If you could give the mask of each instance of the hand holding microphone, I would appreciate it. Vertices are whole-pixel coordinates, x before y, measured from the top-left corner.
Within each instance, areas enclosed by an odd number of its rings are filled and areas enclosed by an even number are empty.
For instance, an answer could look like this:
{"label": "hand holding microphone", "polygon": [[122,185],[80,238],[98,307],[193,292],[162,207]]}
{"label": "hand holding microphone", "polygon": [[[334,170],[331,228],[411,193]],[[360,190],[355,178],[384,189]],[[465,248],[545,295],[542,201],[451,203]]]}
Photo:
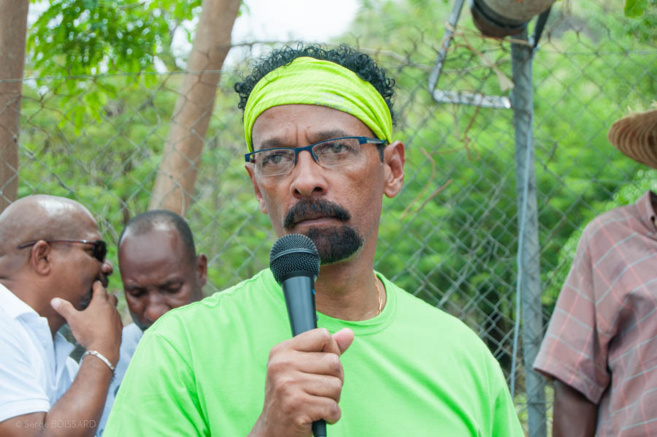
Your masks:
{"label": "hand holding microphone", "polygon": [[350,345],[354,338],[352,330],[344,329],[332,335],[325,329],[316,329],[314,281],[319,272],[319,256],[312,240],[303,235],[294,234],[282,237],[273,246],[270,259],[270,266],[275,278],[283,287],[291,327],[294,337],[273,347],[270,353],[267,369],[265,400],[263,411],[255,425],[251,435],[264,435],[309,436],[311,429],[315,437],[326,436],[326,421],[333,424],[342,416],[338,404],[344,379],[343,371],[339,357]]}

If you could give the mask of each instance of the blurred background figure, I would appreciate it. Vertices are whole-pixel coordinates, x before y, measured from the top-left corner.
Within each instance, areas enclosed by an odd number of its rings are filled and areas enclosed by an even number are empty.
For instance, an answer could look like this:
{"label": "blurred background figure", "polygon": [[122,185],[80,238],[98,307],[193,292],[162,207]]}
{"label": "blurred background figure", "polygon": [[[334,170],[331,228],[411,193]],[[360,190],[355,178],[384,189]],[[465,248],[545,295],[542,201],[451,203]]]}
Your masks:
{"label": "blurred background figure", "polygon": [[[107,249],[93,217],[85,207],[71,199],[42,195],[34,195],[17,200],[6,208],[0,216],[0,357],[0,436],[41,434],[46,429],[68,436],[90,436],[94,435],[119,355],[121,332],[121,319],[116,307],[117,297],[107,294],[108,277],[113,271],[111,264],[105,259]],[[72,335],[86,349],[79,366],[69,355],[74,347],[57,331],[65,324],[69,325]]]}
{"label": "blurred background figure", "polygon": [[203,296],[203,288],[207,279],[207,257],[203,254],[196,255],[193,235],[186,221],[179,215],[166,210],[154,210],[137,215],[128,222],[119,239],[119,248],[118,255],[120,272],[124,288],[126,302],[134,322],[123,329],[120,358],[114,379],[110,387],[105,408],[99,427],[98,435],[102,435],[106,422],[129,363],[145,330],[169,310],[200,300]]}
{"label": "blurred background figure", "polygon": [[[634,204],[614,209],[600,215],[586,227],[580,239],[574,262],[560,294],[545,337],[534,365],[535,369],[554,379],[554,436],[641,436],[657,435],[657,344],[655,311],[657,298],[657,195],[649,190]],[[608,134],[609,141],[629,158],[657,169],[657,109],[643,113],[631,115],[614,123]]]}

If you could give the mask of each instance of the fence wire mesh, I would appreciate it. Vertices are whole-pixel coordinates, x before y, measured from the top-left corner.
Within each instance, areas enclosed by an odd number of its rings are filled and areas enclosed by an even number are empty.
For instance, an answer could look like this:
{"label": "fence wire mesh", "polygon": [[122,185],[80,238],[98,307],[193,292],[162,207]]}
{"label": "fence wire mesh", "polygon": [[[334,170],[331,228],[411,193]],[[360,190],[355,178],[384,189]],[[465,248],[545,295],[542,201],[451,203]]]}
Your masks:
{"label": "fence wire mesh", "polygon": [[[473,27],[468,10],[461,14],[436,87],[429,89],[428,80],[440,50],[450,6],[440,2],[426,9],[427,2],[391,2],[379,7],[363,8],[343,40],[371,54],[397,80],[396,136],[407,144],[405,188],[399,196],[385,201],[375,267],[411,293],[467,322],[483,339],[500,362],[510,384],[515,383],[515,402],[528,436],[546,435],[541,420],[528,418],[528,405],[546,401],[549,431],[551,394],[528,392],[524,373],[532,364],[523,360],[523,342],[513,342],[518,323],[526,322],[516,308],[518,264],[519,216],[513,109],[436,102],[434,89],[508,99],[514,91],[511,40],[483,38]],[[631,110],[646,110],[657,94],[657,47],[654,36],[641,34],[632,20],[623,17],[621,2],[561,2],[554,6],[533,61],[532,77],[534,162],[539,253],[524,255],[540,259],[541,307],[533,309],[548,320],[570,265],[579,234],[588,221],[603,211],[635,200],[643,191],[656,185],[657,174],[620,155],[605,139],[610,124]],[[116,266],[116,240],[128,218],[147,210],[183,72],[153,73],[128,72],[63,78],[30,76],[23,83],[20,138],[19,197],[36,192],[76,198],[96,215],[105,239],[111,243],[109,257]],[[235,48],[231,63],[224,65],[188,218],[196,237],[198,249],[209,257],[209,281],[205,294],[215,293],[267,267],[269,251],[275,238],[267,217],[260,212],[243,165],[244,141],[233,83],[248,70],[249,59],[283,43],[252,43]],[[119,274],[115,274],[109,288],[122,296]]]}

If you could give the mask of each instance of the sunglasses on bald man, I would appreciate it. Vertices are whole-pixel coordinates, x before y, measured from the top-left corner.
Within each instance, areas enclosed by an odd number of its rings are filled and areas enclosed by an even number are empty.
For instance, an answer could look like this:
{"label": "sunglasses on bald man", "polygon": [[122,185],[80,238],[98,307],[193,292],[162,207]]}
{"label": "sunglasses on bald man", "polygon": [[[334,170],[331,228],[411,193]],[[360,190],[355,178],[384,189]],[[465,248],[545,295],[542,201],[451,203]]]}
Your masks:
{"label": "sunglasses on bald man", "polygon": [[18,249],[23,249],[34,245],[41,241],[51,244],[52,243],[75,244],[74,243],[92,245],[92,256],[97,260],[102,263],[104,262],[107,252],[107,246],[105,242],[101,240],[97,240],[93,241],[89,240],[36,240],[27,242],[21,244],[16,247]]}

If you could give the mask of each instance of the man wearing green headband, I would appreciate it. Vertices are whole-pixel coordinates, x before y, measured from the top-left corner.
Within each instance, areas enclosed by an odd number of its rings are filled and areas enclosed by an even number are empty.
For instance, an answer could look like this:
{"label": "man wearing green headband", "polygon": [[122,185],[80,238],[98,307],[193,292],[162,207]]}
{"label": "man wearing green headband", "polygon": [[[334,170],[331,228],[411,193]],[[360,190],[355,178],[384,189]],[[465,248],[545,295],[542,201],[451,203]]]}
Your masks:
{"label": "man wearing green headband", "polygon": [[332,51],[313,46],[275,50],[254,68],[251,75],[235,86],[241,100],[248,151],[246,167],[262,212],[268,214],[277,236],[303,233],[315,242],[322,262],[315,286],[319,328],[291,338],[285,299],[269,268],[230,289],[184,308],[170,311],[144,334],[119,393],[105,435],[311,436],[311,422],[326,420],[329,436],[523,436],[501,368],[481,340],[460,321],[405,292],[373,269],[383,196],[392,197],[400,192],[404,177],[404,145],[392,138],[392,81],[368,56],[343,45]]}

